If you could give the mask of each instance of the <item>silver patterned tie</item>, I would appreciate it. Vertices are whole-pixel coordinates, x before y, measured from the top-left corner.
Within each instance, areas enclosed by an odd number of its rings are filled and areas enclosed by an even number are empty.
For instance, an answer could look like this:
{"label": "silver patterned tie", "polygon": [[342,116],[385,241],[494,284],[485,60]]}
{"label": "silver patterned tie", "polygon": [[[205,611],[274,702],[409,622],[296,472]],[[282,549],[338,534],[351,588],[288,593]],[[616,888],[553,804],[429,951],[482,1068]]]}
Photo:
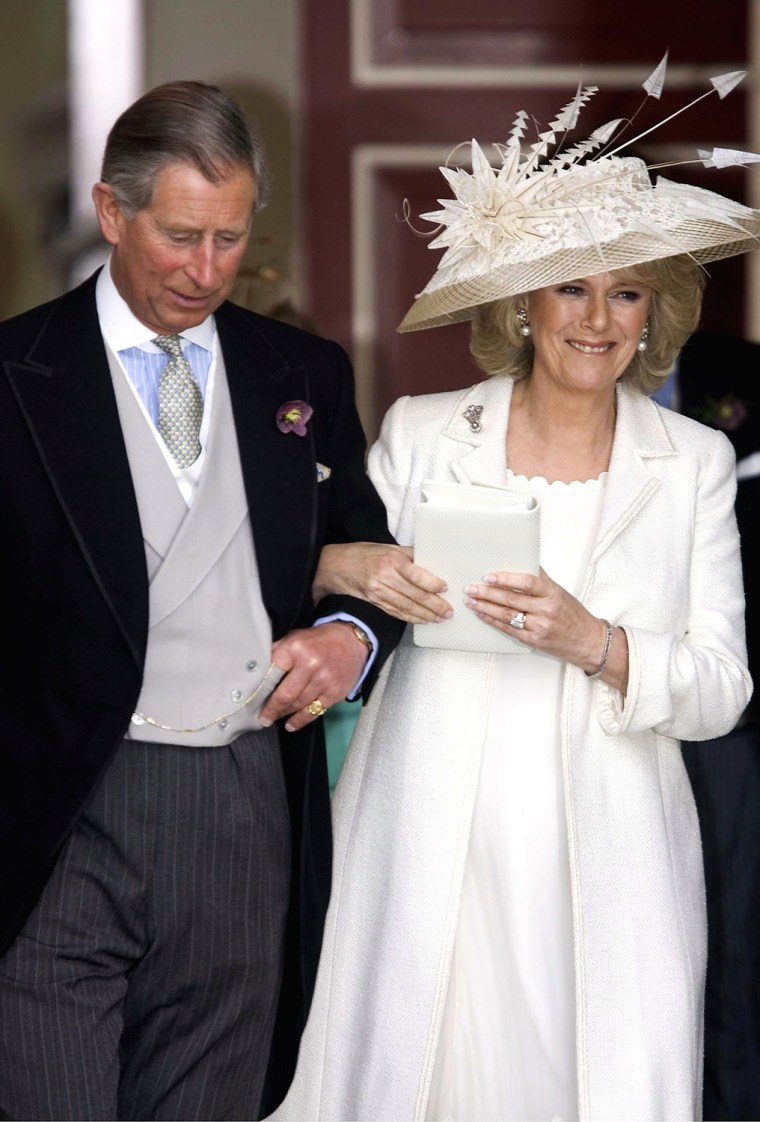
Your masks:
{"label": "silver patterned tie", "polygon": [[158,430],[178,466],[183,469],[194,463],[201,451],[199,436],[203,413],[203,402],[201,392],[189,362],[182,353],[180,335],[158,335],[152,341],[170,357],[161,374],[158,390],[159,409]]}

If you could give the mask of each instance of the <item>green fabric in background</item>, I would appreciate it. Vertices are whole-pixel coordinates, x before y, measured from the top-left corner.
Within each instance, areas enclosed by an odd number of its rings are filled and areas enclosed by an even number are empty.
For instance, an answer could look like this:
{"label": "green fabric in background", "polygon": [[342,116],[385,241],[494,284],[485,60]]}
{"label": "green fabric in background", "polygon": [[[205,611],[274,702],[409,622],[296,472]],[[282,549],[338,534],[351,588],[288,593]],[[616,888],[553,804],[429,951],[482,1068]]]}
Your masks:
{"label": "green fabric in background", "polygon": [[355,724],[361,710],[361,703],[341,701],[332,706],[324,716],[328,766],[330,790],[334,790]]}

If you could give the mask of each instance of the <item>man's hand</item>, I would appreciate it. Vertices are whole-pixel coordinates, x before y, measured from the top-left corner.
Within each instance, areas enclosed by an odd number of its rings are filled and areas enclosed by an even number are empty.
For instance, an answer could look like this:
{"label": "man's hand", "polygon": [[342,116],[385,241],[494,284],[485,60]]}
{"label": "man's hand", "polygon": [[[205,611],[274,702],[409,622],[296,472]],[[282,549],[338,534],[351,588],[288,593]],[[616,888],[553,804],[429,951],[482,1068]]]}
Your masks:
{"label": "man's hand", "polygon": [[289,717],[285,727],[289,731],[296,731],[317,718],[305,708],[318,699],[326,709],[344,698],[353,689],[363,670],[369,653],[367,646],[357,638],[351,626],[345,622],[333,621],[313,628],[294,630],[273,644],[272,661],[286,672],[284,678],[268,699],[261,712],[261,721],[265,728],[281,717]]}

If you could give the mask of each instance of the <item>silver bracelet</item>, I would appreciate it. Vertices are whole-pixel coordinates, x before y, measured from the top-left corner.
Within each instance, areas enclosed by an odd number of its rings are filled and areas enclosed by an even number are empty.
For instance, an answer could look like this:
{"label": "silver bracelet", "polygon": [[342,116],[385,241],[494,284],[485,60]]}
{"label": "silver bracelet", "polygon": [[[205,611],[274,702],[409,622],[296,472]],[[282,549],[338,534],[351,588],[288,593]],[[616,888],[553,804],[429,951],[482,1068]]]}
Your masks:
{"label": "silver bracelet", "polygon": [[596,670],[592,672],[584,671],[587,678],[592,679],[596,679],[600,677],[604,670],[610,653],[613,633],[613,627],[608,620],[604,619],[601,621],[605,624],[606,630],[604,645],[601,660]]}

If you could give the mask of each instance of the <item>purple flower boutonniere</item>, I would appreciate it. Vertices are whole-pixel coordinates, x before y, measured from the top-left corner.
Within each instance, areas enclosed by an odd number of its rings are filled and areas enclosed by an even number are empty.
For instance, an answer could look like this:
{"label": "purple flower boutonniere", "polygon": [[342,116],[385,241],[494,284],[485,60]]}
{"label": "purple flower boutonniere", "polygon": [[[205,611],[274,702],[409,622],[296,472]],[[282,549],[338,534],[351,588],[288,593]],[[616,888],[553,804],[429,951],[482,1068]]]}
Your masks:
{"label": "purple flower boutonniere", "polygon": [[313,413],[312,407],[305,401],[296,400],[284,403],[277,411],[275,417],[277,426],[281,432],[286,433],[293,432],[300,436],[305,436],[307,432],[306,426]]}
{"label": "purple flower boutonniere", "polygon": [[748,416],[748,407],[742,400],[730,394],[719,400],[710,397],[706,399],[705,406],[698,416],[702,422],[729,433],[739,428]]}

